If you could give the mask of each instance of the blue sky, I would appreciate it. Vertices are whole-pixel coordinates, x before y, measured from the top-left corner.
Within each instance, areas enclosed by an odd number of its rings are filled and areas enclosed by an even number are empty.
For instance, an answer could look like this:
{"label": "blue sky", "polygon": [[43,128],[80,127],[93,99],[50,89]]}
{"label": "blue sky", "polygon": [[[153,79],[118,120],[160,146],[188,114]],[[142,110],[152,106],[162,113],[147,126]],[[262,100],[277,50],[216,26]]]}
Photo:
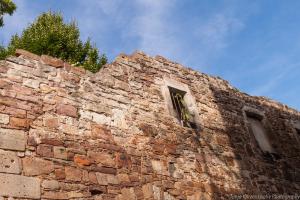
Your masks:
{"label": "blue sky", "polygon": [[14,0],[18,8],[13,16],[5,16],[5,26],[0,29],[0,43],[7,44],[12,34],[20,32],[41,13],[49,10],[62,12],[66,21],[77,20],[83,41],[89,36],[96,43],[98,48],[108,56],[110,62],[121,52],[129,54],[136,50],[141,50],[150,55],[161,55],[196,70],[223,78],[242,91],[253,95],[266,96],[300,110],[300,11],[300,1],[294,0],[248,0],[163,0],[83,0]]}

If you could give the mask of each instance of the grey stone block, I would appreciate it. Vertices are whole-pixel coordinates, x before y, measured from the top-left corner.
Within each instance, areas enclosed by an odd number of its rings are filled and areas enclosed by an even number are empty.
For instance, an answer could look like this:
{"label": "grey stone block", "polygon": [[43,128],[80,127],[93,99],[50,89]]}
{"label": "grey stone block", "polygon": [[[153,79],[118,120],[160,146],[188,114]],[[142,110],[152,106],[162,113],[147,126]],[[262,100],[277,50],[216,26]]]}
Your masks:
{"label": "grey stone block", "polygon": [[0,152],[0,172],[11,173],[16,174],[20,174],[21,170],[21,163],[20,159],[16,154],[15,152],[3,151],[2,149]]}
{"label": "grey stone block", "polygon": [[38,178],[21,176],[22,175],[6,174],[1,174],[0,172],[0,196],[7,196],[21,198],[25,198],[40,199],[41,194],[40,187],[40,181]]}
{"label": "grey stone block", "polygon": [[25,132],[20,130],[4,129],[1,128],[0,131],[0,148],[3,149],[13,150],[24,151],[26,143]]}

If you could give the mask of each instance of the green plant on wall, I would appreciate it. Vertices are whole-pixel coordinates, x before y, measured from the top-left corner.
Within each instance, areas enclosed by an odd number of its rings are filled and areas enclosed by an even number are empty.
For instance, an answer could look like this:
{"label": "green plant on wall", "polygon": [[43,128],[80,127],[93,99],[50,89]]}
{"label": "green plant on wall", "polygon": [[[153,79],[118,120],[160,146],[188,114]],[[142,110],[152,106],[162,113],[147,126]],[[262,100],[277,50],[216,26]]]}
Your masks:
{"label": "green plant on wall", "polygon": [[189,110],[188,110],[183,98],[183,95],[179,93],[176,93],[175,96],[174,96],[177,101],[180,105],[179,107],[180,117],[184,124],[188,125],[189,127],[190,125],[190,121],[192,118],[191,114],[190,114]]}
{"label": "green plant on wall", "polygon": [[61,14],[59,13],[48,12],[42,14],[30,25],[23,31],[21,35],[13,35],[7,48],[0,48],[0,58],[2,59],[9,55],[13,55],[16,49],[24,49],[33,53],[40,55],[44,54],[63,59],[64,60],[74,65],[80,66],[92,72],[97,72],[103,65],[107,63],[107,59],[105,55],[100,53],[96,46],[91,44],[91,40],[89,39],[85,42],[80,41],[80,31],[75,21],[69,23],[65,23]]}
{"label": "green plant on wall", "polygon": [[16,9],[16,5],[10,0],[0,0],[0,26],[1,28],[4,24],[3,16],[6,14],[12,15],[13,13]]}

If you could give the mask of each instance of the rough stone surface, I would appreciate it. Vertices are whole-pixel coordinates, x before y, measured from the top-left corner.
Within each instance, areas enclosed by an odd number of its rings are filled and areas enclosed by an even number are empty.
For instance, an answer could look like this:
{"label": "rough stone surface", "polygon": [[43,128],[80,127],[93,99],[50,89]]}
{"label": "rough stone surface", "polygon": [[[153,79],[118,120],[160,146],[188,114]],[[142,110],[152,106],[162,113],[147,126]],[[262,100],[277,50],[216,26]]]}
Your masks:
{"label": "rough stone surface", "polygon": [[57,113],[60,114],[73,117],[77,117],[77,110],[74,106],[70,105],[63,104],[59,104],[57,107]]}
{"label": "rough stone surface", "polygon": [[28,157],[27,157],[23,159],[23,166],[24,174],[28,176],[40,175],[45,174],[49,174],[54,171],[54,166],[52,162],[38,158]]}
{"label": "rough stone surface", "polygon": [[2,173],[6,173],[19,174],[21,171],[21,163],[20,159],[16,154],[15,152],[5,151],[0,151],[0,172]]}
{"label": "rough stone surface", "polygon": [[8,124],[9,122],[9,115],[5,114],[0,114],[0,123],[4,124]]}
{"label": "rough stone surface", "polygon": [[22,198],[35,199],[40,199],[40,181],[38,178],[28,177],[18,175],[6,174],[1,174],[0,172],[0,195],[12,197]]}
{"label": "rough stone surface", "polygon": [[26,140],[24,131],[18,130],[8,129],[0,128],[0,148],[2,149],[15,150],[19,151],[23,151],[25,150]]}
{"label": "rough stone surface", "polygon": [[56,58],[50,57],[52,56],[42,55],[41,57],[41,61],[45,64],[58,68],[64,67],[64,62],[61,60]]}
{"label": "rough stone surface", "polygon": [[[47,56],[38,56],[22,50],[17,50],[18,57],[10,57],[0,63],[0,197],[31,200],[36,199],[127,200],[151,200],[155,199],[170,200],[178,199],[185,200],[216,200],[239,199],[241,194],[296,194],[300,189],[300,137],[298,133],[300,125],[300,112],[267,98],[250,96],[239,91],[220,78],[210,76],[187,68],[159,56],[151,58],[139,51],[129,56],[121,54],[113,63],[104,66],[98,73],[94,74]],[[182,126],[173,107],[169,87],[184,91],[184,100],[194,122],[193,128]],[[250,115],[260,119],[260,128],[266,135],[263,139],[269,141],[269,149],[273,154],[263,152],[247,118]]]}

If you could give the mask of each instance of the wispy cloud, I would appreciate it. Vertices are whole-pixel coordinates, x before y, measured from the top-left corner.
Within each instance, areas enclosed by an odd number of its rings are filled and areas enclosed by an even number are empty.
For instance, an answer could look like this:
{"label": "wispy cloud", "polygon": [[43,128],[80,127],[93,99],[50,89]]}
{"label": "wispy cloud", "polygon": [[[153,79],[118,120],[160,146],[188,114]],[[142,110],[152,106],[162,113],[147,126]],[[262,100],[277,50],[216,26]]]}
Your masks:
{"label": "wispy cloud", "polygon": [[31,22],[32,22],[35,16],[31,11],[30,13],[30,9],[27,5],[32,3],[27,1],[21,0],[15,0],[16,6],[17,4],[17,9],[15,13],[11,16],[7,15],[4,16],[4,20],[5,26],[1,28],[0,29],[0,43],[5,45],[9,42],[11,35],[15,34],[16,33],[20,33],[23,29],[25,27]]}
{"label": "wispy cloud", "polygon": [[131,19],[130,24],[127,30],[123,32],[124,37],[136,37],[138,41],[137,48],[142,50],[150,54],[165,54],[165,56],[170,56],[175,57],[178,51],[181,42],[176,42],[176,37],[172,34],[172,30],[173,22],[168,19],[168,17],[172,12],[172,8],[176,0],[166,0],[162,1],[158,0],[135,0],[136,15]]}
{"label": "wispy cloud", "polygon": [[288,57],[284,58],[278,56],[276,59],[276,57],[272,57],[273,59],[259,66],[257,66],[257,70],[256,72],[252,70],[252,72],[248,74],[248,78],[251,77],[256,76],[261,78],[261,80],[262,84],[258,84],[255,86],[253,86],[253,88],[250,92],[250,94],[260,96],[268,96],[275,92],[277,87],[280,85],[284,85],[287,78],[291,73],[292,72],[296,69],[300,67],[300,63],[298,62],[293,62],[291,58],[292,57]]}
{"label": "wispy cloud", "polygon": [[237,17],[239,16],[234,16],[234,13],[220,12],[221,13],[217,13],[211,17],[208,21],[197,27],[196,26],[195,33],[194,31],[196,37],[199,38],[206,50],[217,51],[227,47],[228,43],[229,43],[228,38],[234,34],[239,31],[244,27],[244,23]]}

